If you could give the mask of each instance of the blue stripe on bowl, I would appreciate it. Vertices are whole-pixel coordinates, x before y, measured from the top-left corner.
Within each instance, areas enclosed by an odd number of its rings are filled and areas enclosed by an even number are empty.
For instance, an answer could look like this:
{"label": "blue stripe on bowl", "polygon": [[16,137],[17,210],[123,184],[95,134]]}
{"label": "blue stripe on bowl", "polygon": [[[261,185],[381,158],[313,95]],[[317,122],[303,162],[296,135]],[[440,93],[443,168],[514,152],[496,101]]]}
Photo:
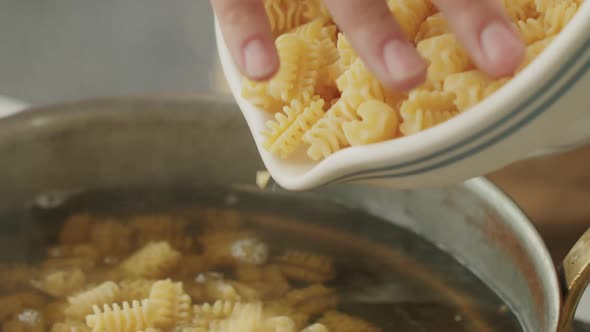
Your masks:
{"label": "blue stripe on bowl", "polygon": [[[548,96],[547,91],[553,88],[560,82],[562,78],[575,69],[576,64],[580,59],[590,48],[590,39],[589,37],[575,53],[568,62],[561,67],[557,72],[554,77],[550,79],[532,95],[517,106],[514,111],[509,113],[491,125],[459,142],[433,153],[417,159],[406,162],[373,169],[359,171],[347,174],[337,178],[329,182],[330,183],[382,178],[388,178],[399,177],[414,175],[443,167],[481,151],[486,148],[504,139],[537,117],[544,112],[552,105],[572,86],[587,72],[590,66],[590,61],[587,61],[581,69],[575,73],[572,79],[567,80],[562,87],[558,89],[558,92]],[[431,165],[403,172],[395,173],[388,175],[370,175],[372,173],[390,171],[426,162],[436,158],[442,157],[446,154],[450,153],[476,141],[483,139],[489,134],[527,111],[532,103],[541,98],[547,99],[541,105],[533,110],[531,114],[526,115],[524,119],[511,126],[506,130],[499,134],[475,147],[470,149],[466,152]],[[369,175],[364,177],[356,177],[360,175]]]}

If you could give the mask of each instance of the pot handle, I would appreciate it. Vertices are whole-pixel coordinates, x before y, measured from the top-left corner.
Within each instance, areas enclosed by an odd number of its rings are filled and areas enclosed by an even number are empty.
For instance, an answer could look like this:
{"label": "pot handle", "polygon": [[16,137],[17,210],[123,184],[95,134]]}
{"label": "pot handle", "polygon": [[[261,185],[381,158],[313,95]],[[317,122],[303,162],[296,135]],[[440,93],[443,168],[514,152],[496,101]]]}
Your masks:
{"label": "pot handle", "polygon": [[560,332],[570,332],[575,313],[580,300],[586,288],[590,283],[590,228],[577,242],[570,251],[562,263],[558,271],[562,288],[563,297],[560,318]]}

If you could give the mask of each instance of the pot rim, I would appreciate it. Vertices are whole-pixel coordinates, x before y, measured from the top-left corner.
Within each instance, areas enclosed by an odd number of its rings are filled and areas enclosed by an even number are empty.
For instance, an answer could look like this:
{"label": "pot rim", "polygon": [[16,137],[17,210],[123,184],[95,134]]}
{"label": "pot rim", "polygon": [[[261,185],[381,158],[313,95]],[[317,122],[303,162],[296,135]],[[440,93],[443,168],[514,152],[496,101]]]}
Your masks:
{"label": "pot rim", "polygon": [[536,271],[537,278],[542,279],[546,279],[543,285],[549,286],[548,292],[549,298],[547,299],[550,310],[544,314],[551,316],[551,326],[547,326],[548,331],[558,331],[559,322],[563,300],[557,269],[546,245],[544,241],[530,219],[521,207],[505,192],[485,177],[478,177],[465,182],[464,186],[482,199],[504,211],[507,219],[510,219],[515,230],[520,233],[520,237],[527,240],[536,250],[533,254],[537,255],[536,260],[544,271]]}

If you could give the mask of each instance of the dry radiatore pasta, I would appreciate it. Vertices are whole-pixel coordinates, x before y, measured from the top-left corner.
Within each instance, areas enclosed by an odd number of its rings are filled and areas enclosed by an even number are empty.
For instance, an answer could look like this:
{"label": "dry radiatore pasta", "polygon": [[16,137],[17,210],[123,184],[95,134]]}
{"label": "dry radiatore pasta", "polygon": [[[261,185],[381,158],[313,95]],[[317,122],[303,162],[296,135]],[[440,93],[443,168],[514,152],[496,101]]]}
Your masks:
{"label": "dry radiatore pasta", "polygon": [[324,16],[325,10],[320,0],[300,0],[296,1],[288,0],[264,0],[264,5],[269,21],[272,30],[275,35],[280,35],[293,29],[319,16]]}
{"label": "dry radiatore pasta", "polygon": [[437,36],[423,40],[417,44],[417,49],[422,56],[427,60],[429,64],[427,78],[428,83],[436,86],[449,75],[467,70],[471,66],[471,62],[467,53],[458,40],[455,35],[447,33],[442,35]]}
{"label": "dry radiatore pasta", "polygon": [[443,86],[443,90],[448,93],[448,96],[455,95],[455,105],[459,111],[464,111],[477,104],[497,90],[500,86],[504,84],[505,79],[495,81],[482,72],[475,70],[453,74],[446,77]]}
{"label": "dry radiatore pasta", "polygon": [[[317,41],[328,40],[334,42],[336,41],[337,33],[337,29],[335,25],[324,25],[324,20],[320,19],[316,19],[308,23],[304,24],[293,30],[293,34],[294,34],[307,41]],[[335,57],[334,61],[338,59]]]}
{"label": "dry radiatore pasta", "polygon": [[311,129],[304,134],[303,140],[310,145],[307,151],[308,156],[314,160],[319,160],[328,156],[341,149],[350,145],[345,136],[342,127],[343,123],[361,119],[357,113],[357,109],[363,102],[374,99],[384,101],[385,99],[385,93],[383,88],[377,80],[365,66],[361,60],[357,59],[351,66],[337,81],[338,88],[342,93],[341,97]]}
{"label": "dry radiatore pasta", "polygon": [[560,33],[567,24],[575,15],[577,13],[578,7],[576,3],[563,1],[556,2],[547,9],[544,14],[544,24],[548,35],[554,35]]}
{"label": "dry radiatore pasta", "polygon": [[351,146],[355,146],[369,144],[383,141],[394,138],[396,135],[399,121],[397,113],[391,106],[383,102],[375,100],[370,100],[359,105],[357,112],[362,119],[343,123],[343,131],[347,139]]}
{"label": "dry radiatore pasta", "polygon": [[296,99],[301,99],[305,96],[312,97],[318,80],[320,64],[320,50],[319,45],[310,44],[304,39],[293,33],[280,36],[276,41],[276,45],[281,65],[277,73],[268,83],[268,92],[273,98],[278,99],[287,104]]}
{"label": "dry radiatore pasta", "polygon": [[450,32],[450,28],[446,19],[440,12],[427,18],[420,26],[417,33],[415,38],[415,42],[418,43],[422,40],[439,36]]}
{"label": "dry radiatore pasta", "polygon": [[525,44],[529,45],[537,41],[541,40],[547,36],[547,31],[544,26],[543,20],[539,18],[530,18],[526,20],[522,20],[517,22],[517,27],[519,31],[521,37],[525,43]]}
{"label": "dry radiatore pasta", "polygon": [[523,62],[517,71],[521,71],[528,67],[528,65],[532,63],[552,42],[555,37],[548,37],[534,43],[530,45],[526,48],[525,58]]}
{"label": "dry radiatore pasta", "polygon": [[400,127],[401,132],[405,135],[411,135],[434,126],[447,120],[458,114],[458,110],[455,104],[455,93],[424,90],[414,90],[409,95],[408,99],[404,101],[401,107],[400,112],[403,122]]}
{"label": "dry radiatore pasta", "polygon": [[280,99],[276,99],[269,94],[268,90],[269,82],[256,82],[243,78],[242,81],[242,85],[241,96],[257,107],[271,113],[280,112],[282,108],[283,103]]}
{"label": "dry radiatore pasta", "polygon": [[434,12],[434,8],[430,0],[387,0],[389,8],[405,32],[409,39],[413,40],[415,37],[423,21]]}
{"label": "dry radiatore pasta", "polygon": [[549,8],[557,3],[561,2],[561,0],[533,0],[535,7],[536,10],[541,13],[546,12]]}
{"label": "dry radiatore pasta", "polygon": [[525,20],[529,18],[535,18],[539,13],[536,8],[533,0],[500,0],[503,6],[507,13],[513,21]]}
{"label": "dry radiatore pasta", "polygon": [[352,46],[344,35],[343,33],[338,33],[337,44],[338,59],[330,65],[326,67],[323,77],[334,82],[359,58]]}
{"label": "dry radiatore pasta", "polygon": [[268,131],[262,132],[266,139],[263,145],[268,151],[278,154],[282,158],[287,158],[299,147],[302,142],[303,135],[324,115],[324,100],[320,99],[316,99],[307,106],[299,100],[293,100],[289,106],[285,106],[284,113],[277,113],[275,116],[276,120],[267,122]]}

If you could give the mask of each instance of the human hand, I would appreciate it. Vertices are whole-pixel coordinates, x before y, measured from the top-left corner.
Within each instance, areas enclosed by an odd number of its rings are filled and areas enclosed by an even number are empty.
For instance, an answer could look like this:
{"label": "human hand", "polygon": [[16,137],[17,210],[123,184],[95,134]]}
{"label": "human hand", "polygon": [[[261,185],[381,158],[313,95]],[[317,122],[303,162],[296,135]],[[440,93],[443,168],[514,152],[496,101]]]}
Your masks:
{"label": "human hand", "polygon": [[[388,8],[385,0],[323,0],[334,20],[366,65],[385,86],[395,90],[408,90],[422,84],[426,78],[427,64],[408,39]],[[500,77],[512,74],[524,59],[525,47],[511,21],[498,0],[432,0],[447,19],[452,30],[469,54],[478,68],[492,77]],[[228,48],[239,70],[251,80],[260,81],[268,79],[275,74],[279,66],[279,61],[273,38],[262,0],[210,0],[217,17]]]}

